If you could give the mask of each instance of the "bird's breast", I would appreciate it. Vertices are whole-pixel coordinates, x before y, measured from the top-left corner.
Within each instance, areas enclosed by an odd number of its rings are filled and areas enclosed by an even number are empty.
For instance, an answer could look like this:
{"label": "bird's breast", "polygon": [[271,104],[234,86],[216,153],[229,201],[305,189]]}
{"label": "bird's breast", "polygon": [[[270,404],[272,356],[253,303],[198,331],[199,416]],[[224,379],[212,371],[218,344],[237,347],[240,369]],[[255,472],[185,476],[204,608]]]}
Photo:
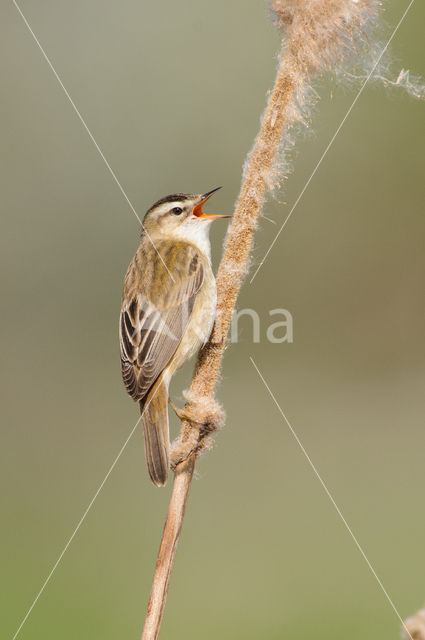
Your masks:
{"label": "bird's breast", "polygon": [[205,268],[206,269],[203,283],[196,298],[191,316],[188,325],[173,359],[170,365],[173,372],[182,366],[209,338],[215,318],[217,296],[215,279],[211,267],[208,262]]}

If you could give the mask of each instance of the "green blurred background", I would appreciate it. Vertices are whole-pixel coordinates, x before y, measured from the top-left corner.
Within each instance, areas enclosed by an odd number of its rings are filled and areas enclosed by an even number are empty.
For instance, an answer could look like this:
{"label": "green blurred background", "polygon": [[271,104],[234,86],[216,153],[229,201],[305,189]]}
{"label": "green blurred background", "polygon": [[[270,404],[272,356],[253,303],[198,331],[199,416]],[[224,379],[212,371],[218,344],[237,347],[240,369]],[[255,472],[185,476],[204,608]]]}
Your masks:
{"label": "green blurred background", "polygon": [[[400,93],[368,86],[360,98],[253,284],[244,286],[237,306],[256,308],[262,320],[261,344],[253,344],[249,317],[241,320],[240,340],[227,351],[218,395],[229,415],[214,451],[199,462],[170,589],[161,638],[374,639],[399,637],[399,621],[248,359],[254,358],[403,618],[419,608],[425,597],[424,285],[423,142],[424,105]],[[2,415],[1,637],[11,639],[135,423],[139,413],[123,389],[119,369],[117,325],[123,275],[138,243],[139,225],[11,1],[0,5],[2,169]],[[140,216],[160,196],[176,191],[200,192],[224,184],[208,211],[230,212],[239,189],[242,162],[251,146],[274,74],[279,41],[262,0],[184,0],[180,2],[21,0],[22,9]],[[156,490],[147,479],[140,430],[132,438],[19,635],[23,639],[110,639],[139,637],[171,486]],[[326,82],[313,119],[314,135],[298,142],[293,173],[278,200],[267,203],[265,214],[281,225],[356,93]],[[396,74],[402,66],[425,76],[423,35],[424,5],[416,1],[392,43]],[[294,343],[273,345],[265,340],[270,308],[288,308],[294,317]],[[257,266],[279,227],[263,220],[256,236],[253,265]],[[407,2],[388,2],[382,38],[386,40]],[[177,403],[190,378],[190,364],[173,381],[172,394]],[[225,227],[217,222],[212,231],[214,265],[218,264]]]}

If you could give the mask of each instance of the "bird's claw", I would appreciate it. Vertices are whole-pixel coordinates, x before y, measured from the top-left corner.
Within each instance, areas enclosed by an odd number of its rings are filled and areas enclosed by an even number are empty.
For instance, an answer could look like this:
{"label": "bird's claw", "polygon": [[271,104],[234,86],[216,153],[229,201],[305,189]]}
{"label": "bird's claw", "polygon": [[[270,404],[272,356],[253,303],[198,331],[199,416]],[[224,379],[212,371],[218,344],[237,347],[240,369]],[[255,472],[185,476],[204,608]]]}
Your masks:
{"label": "bird's claw", "polygon": [[186,407],[181,408],[177,407],[173,401],[169,398],[169,403],[172,408],[180,420],[186,420],[192,422],[196,422],[196,421],[193,415],[190,410]]}

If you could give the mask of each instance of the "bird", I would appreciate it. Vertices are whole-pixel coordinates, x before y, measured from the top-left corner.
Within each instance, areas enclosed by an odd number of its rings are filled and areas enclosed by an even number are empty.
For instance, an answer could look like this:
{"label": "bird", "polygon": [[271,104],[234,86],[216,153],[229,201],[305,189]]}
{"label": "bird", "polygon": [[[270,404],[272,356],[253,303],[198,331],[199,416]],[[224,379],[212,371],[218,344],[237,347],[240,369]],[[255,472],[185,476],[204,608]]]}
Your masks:
{"label": "bird", "polygon": [[172,376],[209,338],[215,318],[217,297],[215,277],[212,270],[209,232],[212,220],[231,217],[219,214],[205,214],[201,208],[220,187],[203,194],[191,194],[177,193],[161,198],[149,208],[143,219],[140,244],[127,270],[124,281],[119,328],[122,378],[128,394],[139,403],[143,428],[145,453],[148,471],[152,482],[157,486],[165,486],[170,466],[170,447],[168,414],[169,386]]}

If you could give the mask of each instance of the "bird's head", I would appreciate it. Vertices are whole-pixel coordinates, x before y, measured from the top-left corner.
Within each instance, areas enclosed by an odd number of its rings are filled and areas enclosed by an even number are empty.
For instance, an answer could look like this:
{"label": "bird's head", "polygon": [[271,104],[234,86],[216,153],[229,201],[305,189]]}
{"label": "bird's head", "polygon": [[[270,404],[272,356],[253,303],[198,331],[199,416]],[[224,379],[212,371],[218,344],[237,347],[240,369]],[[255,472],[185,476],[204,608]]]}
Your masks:
{"label": "bird's head", "polygon": [[157,201],[146,213],[143,222],[143,227],[151,237],[188,237],[207,234],[211,221],[218,219],[231,217],[227,215],[215,214],[205,214],[201,208],[205,203],[220,187],[218,187],[204,194],[186,194],[178,193],[167,196]]}

